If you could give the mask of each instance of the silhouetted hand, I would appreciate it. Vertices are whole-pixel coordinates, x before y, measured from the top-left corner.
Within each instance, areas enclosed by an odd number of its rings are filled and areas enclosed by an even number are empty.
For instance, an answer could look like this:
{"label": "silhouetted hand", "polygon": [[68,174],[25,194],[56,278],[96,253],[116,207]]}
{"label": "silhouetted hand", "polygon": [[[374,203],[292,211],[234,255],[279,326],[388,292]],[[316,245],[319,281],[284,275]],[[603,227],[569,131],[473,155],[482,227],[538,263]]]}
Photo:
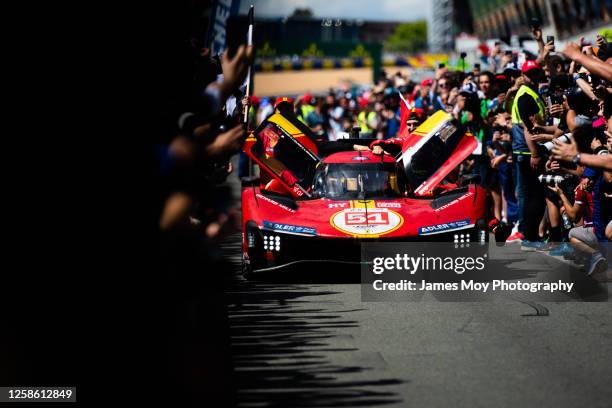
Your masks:
{"label": "silhouetted hand", "polygon": [[237,126],[217,136],[215,140],[205,148],[207,157],[219,157],[231,155],[239,151],[242,146],[246,133],[242,125],[237,125]]}

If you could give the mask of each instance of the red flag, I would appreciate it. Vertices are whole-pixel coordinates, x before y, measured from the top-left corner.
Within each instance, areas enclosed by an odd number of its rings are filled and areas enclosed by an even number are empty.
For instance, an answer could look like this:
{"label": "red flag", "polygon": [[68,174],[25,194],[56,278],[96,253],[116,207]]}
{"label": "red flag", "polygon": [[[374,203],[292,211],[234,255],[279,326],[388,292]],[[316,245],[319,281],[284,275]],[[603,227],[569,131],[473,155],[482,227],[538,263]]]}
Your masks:
{"label": "red flag", "polygon": [[401,93],[402,92],[398,92],[401,100],[400,105],[400,124],[399,135],[401,135],[405,133],[407,128],[406,123],[412,110],[412,106],[406,101]]}

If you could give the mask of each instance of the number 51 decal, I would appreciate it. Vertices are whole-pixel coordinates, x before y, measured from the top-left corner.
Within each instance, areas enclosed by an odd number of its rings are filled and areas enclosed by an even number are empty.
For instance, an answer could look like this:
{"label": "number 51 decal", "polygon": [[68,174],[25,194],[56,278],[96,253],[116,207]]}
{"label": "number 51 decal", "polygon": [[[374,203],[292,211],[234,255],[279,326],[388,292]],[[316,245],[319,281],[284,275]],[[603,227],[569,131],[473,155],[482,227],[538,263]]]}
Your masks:
{"label": "number 51 decal", "polygon": [[345,212],[345,221],[344,219],[346,225],[385,225],[389,224],[389,217],[387,212],[368,212],[367,214],[364,212]]}

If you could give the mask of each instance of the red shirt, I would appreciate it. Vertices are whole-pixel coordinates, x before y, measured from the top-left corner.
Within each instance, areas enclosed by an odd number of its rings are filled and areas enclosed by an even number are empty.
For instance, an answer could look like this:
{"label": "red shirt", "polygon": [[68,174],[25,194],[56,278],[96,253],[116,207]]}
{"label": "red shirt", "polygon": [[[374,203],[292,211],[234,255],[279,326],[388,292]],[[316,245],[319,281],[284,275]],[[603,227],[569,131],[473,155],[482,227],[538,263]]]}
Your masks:
{"label": "red shirt", "polygon": [[575,203],[581,204],[582,210],[583,222],[583,226],[592,226],[593,202],[592,193],[587,192],[578,186],[575,190]]}

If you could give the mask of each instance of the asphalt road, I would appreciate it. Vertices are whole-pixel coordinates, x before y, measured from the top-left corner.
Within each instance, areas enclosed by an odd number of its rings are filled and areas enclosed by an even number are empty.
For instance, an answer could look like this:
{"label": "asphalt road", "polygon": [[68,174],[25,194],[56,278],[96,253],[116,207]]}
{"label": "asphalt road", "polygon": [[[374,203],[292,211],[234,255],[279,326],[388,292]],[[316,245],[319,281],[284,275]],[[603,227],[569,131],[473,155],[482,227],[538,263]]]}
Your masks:
{"label": "asphalt road", "polygon": [[[354,279],[335,281],[333,277],[342,271],[335,267],[320,271],[327,279],[312,279],[308,274],[290,278],[284,277],[257,282],[244,281],[239,271],[239,233],[224,247],[235,266],[235,278],[227,296],[239,403],[244,407],[366,407],[382,406],[405,407],[612,407],[612,304],[608,302],[586,302],[593,288],[579,278],[578,292],[553,298],[545,302],[531,302],[512,295],[492,302],[445,302],[435,296],[425,295],[420,302],[362,302],[358,270]],[[503,268],[526,280],[551,269],[551,258],[545,255],[521,253],[518,247]]]}

